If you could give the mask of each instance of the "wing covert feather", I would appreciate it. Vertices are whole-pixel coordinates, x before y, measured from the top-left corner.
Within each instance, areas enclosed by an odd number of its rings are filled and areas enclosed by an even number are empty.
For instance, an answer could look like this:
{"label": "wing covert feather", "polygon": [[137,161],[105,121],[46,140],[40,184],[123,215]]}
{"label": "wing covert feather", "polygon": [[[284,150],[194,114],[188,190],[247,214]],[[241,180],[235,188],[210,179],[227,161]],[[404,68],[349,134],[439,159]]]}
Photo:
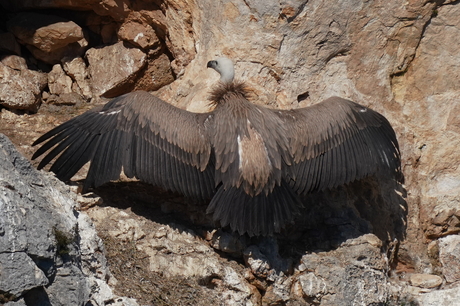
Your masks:
{"label": "wing covert feather", "polygon": [[286,175],[290,177],[290,184],[299,194],[306,194],[312,191],[335,187],[381,171],[391,172],[396,178],[400,178],[400,157],[399,148],[395,133],[391,126],[385,117],[374,111],[351,101],[336,97],[332,97],[311,107],[276,112],[283,119],[288,135],[293,164],[286,167]]}
{"label": "wing covert feather", "polygon": [[213,171],[214,164],[210,163],[211,147],[204,123],[208,114],[191,113],[175,107],[146,92],[138,91],[115,98],[102,107],[95,108],[66,122],[38,138],[33,145],[47,141],[35,153],[32,158],[34,159],[51,149],[45,156],[39,166],[43,167],[60,154],[50,169],[61,179],[68,180],[87,162],[91,162],[83,190],[91,187],[96,187],[110,180],[118,179],[122,169],[128,177],[135,177],[170,190],[182,192],[186,195],[204,198],[210,198],[215,191]]}

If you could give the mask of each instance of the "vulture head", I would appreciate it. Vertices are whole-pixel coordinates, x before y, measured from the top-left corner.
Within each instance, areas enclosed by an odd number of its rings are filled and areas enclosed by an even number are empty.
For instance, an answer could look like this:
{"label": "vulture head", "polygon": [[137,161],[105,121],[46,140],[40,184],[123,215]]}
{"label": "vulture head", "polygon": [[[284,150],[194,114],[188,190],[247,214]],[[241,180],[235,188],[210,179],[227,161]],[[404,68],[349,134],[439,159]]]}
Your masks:
{"label": "vulture head", "polygon": [[215,106],[219,104],[223,104],[230,99],[231,101],[236,97],[241,97],[246,100],[250,99],[249,98],[249,92],[246,86],[243,82],[237,81],[234,80],[234,68],[233,61],[225,57],[219,57],[218,59],[212,60],[207,63],[207,68],[212,68],[220,74],[220,81],[211,91],[209,97],[212,106]]}
{"label": "vulture head", "polygon": [[234,76],[234,66],[232,60],[229,59],[224,57],[221,57],[214,60],[209,61],[207,64],[207,68],[212,68],[217,71],[220,75],[220,81],[225,84],[228,84],[233,82]]}

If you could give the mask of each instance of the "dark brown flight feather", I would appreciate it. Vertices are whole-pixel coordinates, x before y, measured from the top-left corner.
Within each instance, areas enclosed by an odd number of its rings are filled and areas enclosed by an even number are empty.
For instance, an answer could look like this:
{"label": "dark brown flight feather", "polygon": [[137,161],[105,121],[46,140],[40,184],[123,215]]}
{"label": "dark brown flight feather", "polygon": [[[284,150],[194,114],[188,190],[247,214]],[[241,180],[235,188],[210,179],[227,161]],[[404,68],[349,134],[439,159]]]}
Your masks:
{"label": "dark brown flight feather", "polygon": [[[40,169],[57,157],[50,170],[61,180],[68,181],[86,162],[91,162],[84,186],[84,191],[119,178],[122,168],[126,175],[192,197],[211,200],[207,210],[215,220],[241,234],[258,235],[272,235],[293,221],[302,204],[299,195],[335,187],[385,170],[398,179],[401,175],[398,143],[394,131],[386,118],[374,111],[351,101],[336,97],[331,98],[310,107],[292,110],[274,110],[251,103],[244,84],[236,82],[221,82],[210,92],[210,99],[215,108],[209,113],[192,113],[175,107],[145,92],[138,91],[115,98],[102,107],[95,108],[58,126],[37,139],[33,145],[45,142],[35,153],[32,158],[45,154],[38,167]],[[231,63],[228,59],[218,59],[207,64],[222,74]],[[226,79],[233,78],[233,69]]]}

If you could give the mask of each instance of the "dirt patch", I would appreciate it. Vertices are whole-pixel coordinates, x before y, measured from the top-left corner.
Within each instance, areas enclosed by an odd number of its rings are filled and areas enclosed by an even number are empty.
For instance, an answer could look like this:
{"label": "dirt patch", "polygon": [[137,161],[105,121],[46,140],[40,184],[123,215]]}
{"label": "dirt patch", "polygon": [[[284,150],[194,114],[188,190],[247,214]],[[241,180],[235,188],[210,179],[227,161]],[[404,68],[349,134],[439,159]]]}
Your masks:
{"label": "dirt patch", "polygon": [[219,305],[220,301],[220,297],[215,292],[200,285],[196,279],[189,278],[189,279],[177,277],[167,278],[159,273],[149,271],[149,264],[148,255],[137,250],[135,242],[124,242],[118,239],[113,238],[105,231],[99,231],[99,236],[103,239],[106,252],[106,257],[108,261],[111,273],[117,280],[114,286],[113,286],[117,295],[135,298],[140,305]]}

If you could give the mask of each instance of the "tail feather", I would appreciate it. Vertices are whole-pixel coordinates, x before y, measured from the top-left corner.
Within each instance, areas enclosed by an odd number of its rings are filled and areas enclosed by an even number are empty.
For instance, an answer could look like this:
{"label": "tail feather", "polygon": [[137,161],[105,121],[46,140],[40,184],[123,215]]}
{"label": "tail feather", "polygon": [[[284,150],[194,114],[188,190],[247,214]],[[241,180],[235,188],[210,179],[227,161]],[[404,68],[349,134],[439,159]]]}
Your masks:
{"label": "tail feather", "polygon": [[247,194],[243,188],[230,187],[226,189],[222,187],[218,189],[207,209],[207,213],[213,214],[213,219],[220,222],[222,227],[229,225],[233,231],[237,231],[241,235],[246,233],[250,236],[256,236],[260,235],[267,236],[278,232],[288,224],[292,222],[294,218],[299,212],[299,208],[302,204],[296,193],[292,189],[289,184],[283,181],[280,186],[276,186],[267,196],[264,192],[254,197]]}

